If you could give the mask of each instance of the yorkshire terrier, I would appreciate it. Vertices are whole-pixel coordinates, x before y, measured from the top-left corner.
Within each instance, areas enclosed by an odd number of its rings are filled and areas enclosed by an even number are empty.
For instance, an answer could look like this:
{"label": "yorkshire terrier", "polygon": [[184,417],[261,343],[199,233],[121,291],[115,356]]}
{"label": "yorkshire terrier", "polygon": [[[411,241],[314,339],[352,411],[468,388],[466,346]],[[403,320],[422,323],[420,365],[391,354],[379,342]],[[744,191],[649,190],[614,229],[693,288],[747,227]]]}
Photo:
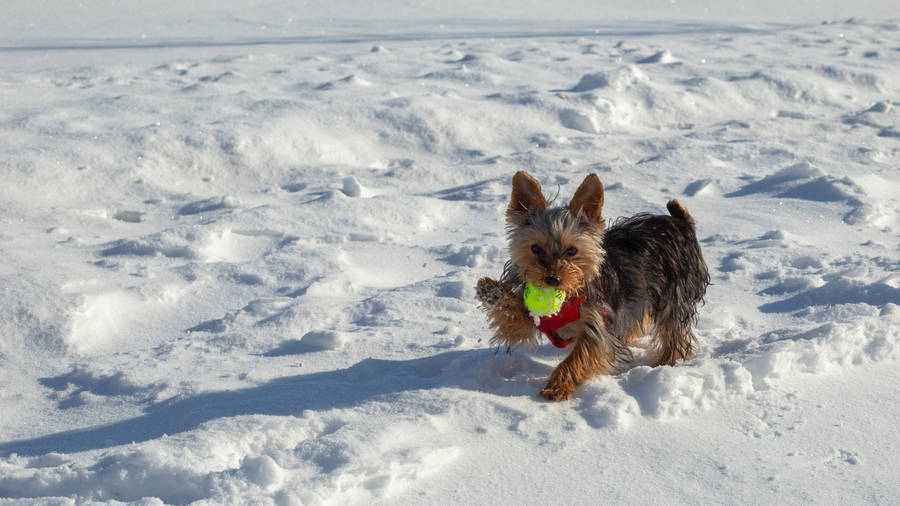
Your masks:
{"label": "yorkshire terrier", "polygon": [[[506,213],[510,258],[499,281],[489,278],[479,280],[476,290],[494,332],[492,343],[510,350],[527,343],[538,344],[542,332],[558,348],[573,344],[572,350],[551,374],[540,396],[553,402],[569,399],[580,384],[593,377],[613,371],[633,360],[628,345],[652,330],[655,343],[654,365],[673,365],[677,359],[687,359],[693,356],[693,334],[691,326],[710,279],[696,236],[693,217],[676,199],[667,203],[669,216],[644,213],[616,220],[607,230],[601,212],[604,201],[603,185],[594,173],[586,177],[567,206],[551,207],[543,195],[539,182],[522,170],[513,176],[511,199]],[[537,287],[565,291],[565,302],[557,315],[547,319],[533,317],[524,302],[523,293],[526,281]]]}

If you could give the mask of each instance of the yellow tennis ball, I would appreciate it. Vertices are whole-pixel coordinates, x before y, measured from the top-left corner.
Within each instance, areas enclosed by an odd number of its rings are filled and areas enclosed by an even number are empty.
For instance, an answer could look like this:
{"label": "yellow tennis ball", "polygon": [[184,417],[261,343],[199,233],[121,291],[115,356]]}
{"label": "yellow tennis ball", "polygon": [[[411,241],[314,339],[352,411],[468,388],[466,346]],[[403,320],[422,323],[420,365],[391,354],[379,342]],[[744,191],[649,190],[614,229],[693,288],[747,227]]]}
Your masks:
{"label": "yellow tennis ball", "polygon": [[539,287],[527,281],[526,283],[523,295],[525,305],[533,316],[550,316],[559,312],[566,298],[565,291],[556,289]]}

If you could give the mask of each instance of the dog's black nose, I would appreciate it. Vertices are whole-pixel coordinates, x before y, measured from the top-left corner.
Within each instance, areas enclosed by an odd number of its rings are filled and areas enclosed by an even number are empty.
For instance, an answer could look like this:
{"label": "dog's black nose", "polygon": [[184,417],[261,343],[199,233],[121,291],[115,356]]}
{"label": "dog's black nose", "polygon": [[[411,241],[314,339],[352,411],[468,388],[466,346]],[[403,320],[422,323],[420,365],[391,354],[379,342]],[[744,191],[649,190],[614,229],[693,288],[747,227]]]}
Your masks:
{"label": "dog's black nose", "polygon": [[561,282],[561,280],[559,276],[547,276],[544,280],[546,284],[553,287],[558,286]]}

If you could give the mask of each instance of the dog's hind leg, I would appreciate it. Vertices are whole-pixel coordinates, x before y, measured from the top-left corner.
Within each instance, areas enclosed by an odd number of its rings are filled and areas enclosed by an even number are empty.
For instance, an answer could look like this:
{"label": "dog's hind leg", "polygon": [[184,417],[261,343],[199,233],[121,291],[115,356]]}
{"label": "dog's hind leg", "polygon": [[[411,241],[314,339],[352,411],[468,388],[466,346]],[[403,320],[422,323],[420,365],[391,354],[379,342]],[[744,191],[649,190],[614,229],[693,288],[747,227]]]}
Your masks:
{"label": "dog's hind leg", "polygon": [[685,360],[694,357],[693,336],[689,321],[685,326],[665,310],[656,315],[656,322],[654,335],[657,349],[657,357],[654,366],[663,365],[673,365],[678,359]]}

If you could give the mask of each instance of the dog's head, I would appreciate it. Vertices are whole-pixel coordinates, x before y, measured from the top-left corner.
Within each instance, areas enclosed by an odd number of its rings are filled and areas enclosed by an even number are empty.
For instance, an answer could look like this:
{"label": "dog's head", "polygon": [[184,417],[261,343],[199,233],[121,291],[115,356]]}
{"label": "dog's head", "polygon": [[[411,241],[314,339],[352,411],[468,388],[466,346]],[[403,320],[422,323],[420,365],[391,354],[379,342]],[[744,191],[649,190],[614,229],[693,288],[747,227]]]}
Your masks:
{"label": "dog's head", "polygon": [[541,286],[563,290],[573,296],[581,289],[586,281],[594,278],[598,273],[604,254],[601,244],[601,235],[606,223],[601,214],[604,199],[603,186],[596,174],[591,174],[586,177],[567,206],[551,207],[543,195],[540,183],[525,171],[519,171],[513,176],[511,197],[507,213],[507,221],[511,261],[516,265],[523,280]]}

